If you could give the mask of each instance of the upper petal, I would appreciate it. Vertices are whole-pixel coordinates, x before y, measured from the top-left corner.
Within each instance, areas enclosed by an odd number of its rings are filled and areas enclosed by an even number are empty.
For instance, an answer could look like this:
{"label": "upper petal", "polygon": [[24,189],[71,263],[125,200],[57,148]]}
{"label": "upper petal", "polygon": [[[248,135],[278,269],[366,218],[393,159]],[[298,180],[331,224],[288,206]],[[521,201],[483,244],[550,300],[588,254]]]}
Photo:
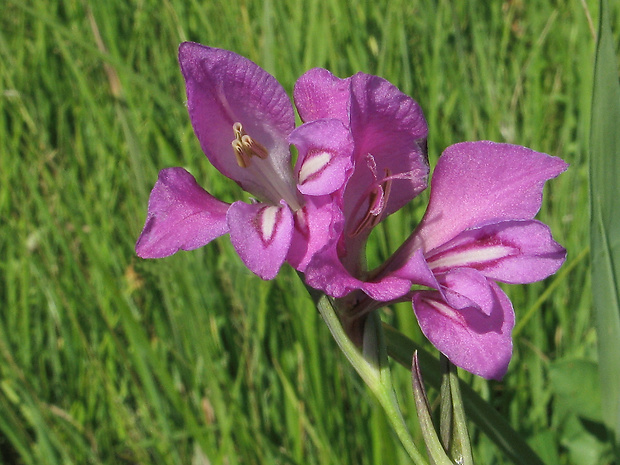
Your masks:
{"label": "upper petal", "polygon": [[507,220],[528,220],[533,218],[541,207],[542,192],[545,181],[555,177],[567,169],[568,165],[561,159],[520,146],[482,141],[458,143],[447,148],[439,159],[432,178],[430,202],[417,234],[427,251],[442,245],[466,229]]}
{"label": "upper petal", "polygon": [[280,206],[276,206],[259,203],[253,204],[248,204],[239,201],[232,204],[229,209],[227,216],[227,221],[230,231],[231,242],[242,260],[249,269],[263,279],[267,280],[272,279],[276,276],[287,255],[291,242],[293,227],[293,217],[290,209],[283,200]]}
{"label": "upper petal", "polygon": [[350,85],[350,78],[342,79],[335,76],[326,69],[315,68],[306,72],[297,80],[294,90],[294,101],[302,121],[307,122],[319,119],[334,118],[338,119],[348,127],[350,123],[349,114],[350,98],[351,94]]}
{"label": "upper petal", "polygon": [[434,272],[440,274],[454,268],[463,267],[476,269],[489,278],[507,283],[522,284],[534,282],[544,279],[557,271],[565,260],[566,250],[552,239],[550,228],[537,220],[527,220],[523,221],[506,221],[464,231],[447,243],[426,254],[427,262]]}
{"label": "upper petal", "polygon": [[201,188],[192,175],[182,168],[171,168],[160,171],[158,179],[150,195],[148,206],[148,213],[144,228],[136,244],[136,254],[143,258],[159,258],[171,255],[181,249],[186,250],[193,250],[228,232],[228,228],[225,215],[230,205],[215,198]]}
{"label": "upper petal", "polygon": [[295,168],[298,189],[301,193],[314,196],[329,194],[343,187],[350,175],[353,167],[352,155],[353,151],[353,140],[349,129],[340,121],[336,119],[321,119],[303,125],[295,129],[289,136],[289,142],[297,147],[299,154]]}
{"label": "upper petal", "polygon": [[269,160],[276,172],[283,178],[291,178],[290,153],[286,138],[293,129],[295,124],[293,108],[285,91],[275,78],[251,61],[230,51],[209,47],[186,41],[179,46],[179,62],[185,80],[190,118],[201,147],[213,165],[226,176],[238,182],[246,190],[253,193],[262,191],[251,173],[238,165],[231,144],[234,139],[233,124],[239,122],[250,137],[264,146],[270,154]]}
{"label": "upper petal", "polygon": [[438,291],[422,291],[414,293],[413,308],[423,333],[452,363],[487,379],[501,379],[506,372],[512,353],[512,345],[511,332],[514,325],[514,312],[510,300],[494,282],[488,280],[475,270],[464,269],[453,272],[446,276],[444,292],[445,300]]}
{"label": "upper petal", "polygon": [[[398,210],[427,187],[428,163],[426,151],[427,124],[420,106],[412,99],[386,80],[377,76],[360,73],[345,79],[338,78],[325,69],[315,68],[304,74],[296,83],[294,94],[295,102],[302,120],[308,122],[323,118],[337,118],[352,130],[355,143],[355,156],[356,168],[347,189],[346,214],[349,223],[348,230],[354,230],[364,215],[368,204],[360,206],[360,198],[366,196],[378,178],[390,177],[393,188],[382,213],[384,217]],[[376,172],[371,169],[364,160],[370,153],[376,162]]]}
{"label": "upper petal", "polygon": [[[429,169],[426,150],[427,124],[420,106],[410,97],[403,93],[395,86],[383,78],[362,73],[358,73],[351,78],[351,101],[350,108],[351,128],[355,142],[356,161],[365,158],[371,154],[376,164],[376,174],[380,179],[389,177],[391,181],[391,189],[383,213],[384,217],[398,210],[426,188]],[[374,181],[375,175],[366,163],[359,162],[356,167],[345,196],[345,205],[354,205]]]}

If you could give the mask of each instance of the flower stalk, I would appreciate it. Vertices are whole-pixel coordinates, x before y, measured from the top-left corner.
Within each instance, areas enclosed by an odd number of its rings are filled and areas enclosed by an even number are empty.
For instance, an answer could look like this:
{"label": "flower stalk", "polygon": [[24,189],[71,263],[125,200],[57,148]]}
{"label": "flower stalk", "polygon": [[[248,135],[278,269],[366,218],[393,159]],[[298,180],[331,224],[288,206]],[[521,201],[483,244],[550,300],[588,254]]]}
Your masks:
{"label": "flower stalk", "polygon": [[405,421],[401,413],[391,379],[383,330],[379,315],[375,311],[367,318],[364,329],[363,344],[362,352],[349,338],[341,325],[333,300],[329,296],[323,295],[316,299],[317,295],[316,291],[310,290],[318,310],[339,347],[352,365],[376,397],[383,409],[390,424],[397,435],[410,458],[417,465],[428,465],[429,463],[417,448],[412,438]]}

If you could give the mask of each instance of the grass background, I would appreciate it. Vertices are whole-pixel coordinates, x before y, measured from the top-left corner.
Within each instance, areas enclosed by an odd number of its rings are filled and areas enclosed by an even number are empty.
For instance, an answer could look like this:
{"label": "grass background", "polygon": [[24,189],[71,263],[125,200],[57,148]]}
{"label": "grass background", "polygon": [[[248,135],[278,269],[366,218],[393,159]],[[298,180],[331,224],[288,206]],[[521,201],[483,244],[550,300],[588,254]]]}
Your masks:
{"label": "grass background", "polygon": [[[150,262],[138,259],[132,248],[143,224],[149,192],[161,167],[186,166],[212,194],[228,201],[243,198],[240,190],[208,165],[193,134],[184,104],[184,87],[175,57],[179,41],[192,40],[244,54],[275,75],[289,92],[299,74],[314,66],[326,67],[343,78],[361,70],[385,77],[421,103],[430,127],[429,148],[432,165],[445,147],[461,140],[488,139],[522,144],[566,159],[572,168],[548,186],[540,218],[551,226],[557,240],[569,250],[563,270],[542,284],[506,287],[516,309],[515,354],[509,372],[501,384],[462,375],[512,423],[548,464],[613,464],[610,442],[601,423],[595,334],[592,321],[588,253],[587,163],[595,24],[598,2],[587,0],[466,2],[442,0],[388,1],[307,0],[302,9],[295,1],[153,1],[3,0],[0,11],[0,464],[363,464],[408,463],[377,404],[340,353],[294,272],[285,267],[275,281],[263,282],[245,269],[225,237],[197,251]],[[420,200],[393,217],[371,238],[371,261],[384,259],[408,234],[425,207]],[[417,341],[423,342],[409,305],[387,309],[384,316]],[[496,447],[473,429],[474,453],[480,464],[507,463]],[[409,372],[394,368],[404,413],[415,431]],[[620,32],[620,6],[612,4],[612,29]]]}

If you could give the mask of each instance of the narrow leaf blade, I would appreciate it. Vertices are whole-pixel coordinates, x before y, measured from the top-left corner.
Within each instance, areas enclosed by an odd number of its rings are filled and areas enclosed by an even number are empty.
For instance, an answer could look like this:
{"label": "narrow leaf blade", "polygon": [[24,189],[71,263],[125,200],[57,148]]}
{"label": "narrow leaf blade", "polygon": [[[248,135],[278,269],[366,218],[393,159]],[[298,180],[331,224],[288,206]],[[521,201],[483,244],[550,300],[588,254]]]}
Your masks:
{"label": "narrow leaf blade", "polygon": [[603,405],[603,418],[608,427],[614,431],[617,437],[620,431],[620,212],[617,201],[620,197],[620,88],[613,37],[610,26],[608,4],[606,0],[600,0],[600,17],[593,86],[590,147],[590,174],[592,289],[598,341],[599,367]]}

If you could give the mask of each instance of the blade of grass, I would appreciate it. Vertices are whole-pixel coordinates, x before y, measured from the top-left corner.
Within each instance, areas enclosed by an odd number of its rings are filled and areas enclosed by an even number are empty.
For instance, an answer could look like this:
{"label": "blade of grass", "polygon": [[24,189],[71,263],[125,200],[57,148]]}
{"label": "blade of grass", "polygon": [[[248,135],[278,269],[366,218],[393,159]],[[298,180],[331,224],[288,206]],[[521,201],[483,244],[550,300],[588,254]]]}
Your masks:
{"label": "blade of grass", "polygon": [[599,369],[603,403],[603,418],[608,427],[614,431],[617,437],[620,431],[620,325],[620,219],[617,202],[620,197],[620,133],[619,129],[620,115],[620,86],[607,0],[600,0],[599,30],[595,64],[592,103],[590,152],[590,180],[592,275],[593,301],[595,311],[598,343]]}

